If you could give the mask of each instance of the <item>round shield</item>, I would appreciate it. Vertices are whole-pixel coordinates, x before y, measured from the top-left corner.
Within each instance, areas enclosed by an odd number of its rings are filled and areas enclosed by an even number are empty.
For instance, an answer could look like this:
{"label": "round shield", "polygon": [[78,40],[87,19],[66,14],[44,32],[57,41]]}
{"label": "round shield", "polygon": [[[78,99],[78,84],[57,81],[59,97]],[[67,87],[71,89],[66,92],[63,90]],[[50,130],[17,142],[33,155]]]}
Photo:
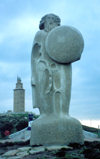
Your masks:
{"label": "round shield", "polygon": [[49,32],[47,37],[46,40],[45,44],[46,50],[48,54],[51,58],[59,63],[69,63],[79,60],[81,56],[84,46],[84,42],[83,38],[81,34],[76,28],[68,26],[59,26],[53,29]]}

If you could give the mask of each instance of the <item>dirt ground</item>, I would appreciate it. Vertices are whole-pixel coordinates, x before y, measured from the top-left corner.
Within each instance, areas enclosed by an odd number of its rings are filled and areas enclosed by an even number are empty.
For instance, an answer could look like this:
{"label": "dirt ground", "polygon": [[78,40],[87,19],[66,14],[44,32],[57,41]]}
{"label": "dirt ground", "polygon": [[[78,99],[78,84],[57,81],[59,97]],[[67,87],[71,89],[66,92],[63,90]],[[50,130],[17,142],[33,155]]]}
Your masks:
{"label": "dirt ground", "polygon": [[[93,142],[85,141],[84,145],[74,144],[70,144],[69,147],[70,145],[73,149],[72,150],[64,148],[60,149],[61,150],[49,151],[45,150],[44,152],[37,153],[33,155],[29,155],[22,158],[23,159],[100,159],[100,142],[96,141]],[[9,150],[13,150],[20,147],[29,146],[29,144],[22,145],[18,144],[20,145],[9,145],[0,147],[0,156],[5,152],[7,152]]]}

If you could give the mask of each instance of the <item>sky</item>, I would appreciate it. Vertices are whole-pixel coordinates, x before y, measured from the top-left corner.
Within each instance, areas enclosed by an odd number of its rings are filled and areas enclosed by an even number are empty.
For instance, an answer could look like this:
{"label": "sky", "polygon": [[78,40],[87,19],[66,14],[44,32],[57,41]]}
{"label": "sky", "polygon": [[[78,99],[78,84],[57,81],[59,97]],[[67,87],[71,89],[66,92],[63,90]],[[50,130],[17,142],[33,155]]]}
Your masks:
{"label": "sky", "polygon": [[100,0],[83,0],[85,1],[77,0],[60,0],[62,1],[56,0],[0,0],[0,112],[5,112],[13,109],[13,89],[15,89],[15,85],[17,80],[18,75],[22,80],[26,95],[25,96],[25,103],[26,111],[32,111],[38,114],[38,110],[32,108],[32,103],[31,81],[31,51],[34,37],[36,33],[39,29],[38,28],[41,17],[49,13],[53,13],[57,15],[61,18],[61,25],[68,25],[73,26],[79,30],[82,34],[84,39],[85,44],[83,53],[80,61],[78,61],[72,64],[72,88],[70,108],[70,115],[79,119],[100,119],[100,66],[99,68],[100,62]]}

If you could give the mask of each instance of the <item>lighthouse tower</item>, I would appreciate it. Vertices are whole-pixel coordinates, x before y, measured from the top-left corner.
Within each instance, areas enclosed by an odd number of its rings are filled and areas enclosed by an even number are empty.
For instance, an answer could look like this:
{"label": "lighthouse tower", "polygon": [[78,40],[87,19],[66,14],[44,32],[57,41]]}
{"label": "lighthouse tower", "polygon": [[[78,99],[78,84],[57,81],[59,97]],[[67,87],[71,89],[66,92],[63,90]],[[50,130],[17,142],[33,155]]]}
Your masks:
{"label": "lighthouse tower", "polygon": [[13,111],[16,112],[25,112],[25,89],[23,89],[23,83],[21,83],[21,80],[18,76],[17,79],[16,88],[14,90],[14,98]]}

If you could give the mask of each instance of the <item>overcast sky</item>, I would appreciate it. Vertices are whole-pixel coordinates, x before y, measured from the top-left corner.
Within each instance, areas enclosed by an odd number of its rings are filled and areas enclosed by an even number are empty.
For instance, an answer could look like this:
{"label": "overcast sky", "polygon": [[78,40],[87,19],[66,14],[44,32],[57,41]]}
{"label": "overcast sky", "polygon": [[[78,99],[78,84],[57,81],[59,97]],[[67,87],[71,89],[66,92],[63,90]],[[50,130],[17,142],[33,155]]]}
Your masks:
{"label": "overcast sky", "polygon": [[78,0],[45,0],[0,0],[0,112],[2,112],[13,109],[13,90],[15,86],[17,79],[17,75],[21,77],[24,87],[26,91],[26,110],[33,111],[32,104],[30,79],[31,81],[31,69],[30,64],[31,50],[34,37],[35,33],[38,31],[38,27],[41,17],[48,13],[53,13],[58,15],[61,19],[61,25],[68,25],[76,27],[82,34],[85,42],[85,46],[81,60],[72,64],[73,69],[72,90],[70,109],[70,115],[78,118],[85,119],[100,119],[100,66],[99,68],[100,62],[100,0],[82,0],[84,1]]}

